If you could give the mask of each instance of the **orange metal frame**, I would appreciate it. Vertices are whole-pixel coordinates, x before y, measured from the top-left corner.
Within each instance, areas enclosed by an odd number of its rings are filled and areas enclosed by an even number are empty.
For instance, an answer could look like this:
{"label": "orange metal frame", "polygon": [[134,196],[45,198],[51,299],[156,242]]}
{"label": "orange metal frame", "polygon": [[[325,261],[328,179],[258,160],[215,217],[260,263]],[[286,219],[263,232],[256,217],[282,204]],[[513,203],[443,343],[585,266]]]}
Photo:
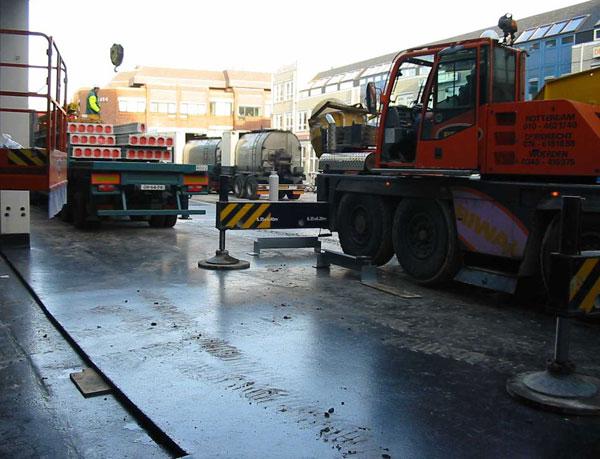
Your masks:
{"label": "orange metal frame", "polygon": [[[10,160],[11,149],[0,148],[0,188],[7,189],[41,191],[48,191],[54,188],[65,185],[67,180],[67,168],[66,147],[67,137],[66,126],[67,116],[65,108],[67,104],[67,67],[52,37],[46,35],[42,33],[20,30],[0,29],[0,35],[7,36],[19,36],[28,41],[30,37],[40,37],[46,40],[47,44],[45,51],[47,58],[47,65],[40,65],[0,62],[0,68],[9,68],[22,69],[28,73],[29,69],[35,69],[46,70],[46,93],[12,90],[6,86],[11,81],[3,81],[3,86],[0,90],[0,96],[7,96],[11,98],[41,98],[46,100],[46,111],[39,111],[12,106],[0,106],[0,112],[19,113],[35,113],[40,116],[40,124],[44,123],[43,128],[45,132],[45,143],[42,149],[47,159],[45,166],[17,164]],[[8,99],[4,98],[5,104],[9,104]]]}

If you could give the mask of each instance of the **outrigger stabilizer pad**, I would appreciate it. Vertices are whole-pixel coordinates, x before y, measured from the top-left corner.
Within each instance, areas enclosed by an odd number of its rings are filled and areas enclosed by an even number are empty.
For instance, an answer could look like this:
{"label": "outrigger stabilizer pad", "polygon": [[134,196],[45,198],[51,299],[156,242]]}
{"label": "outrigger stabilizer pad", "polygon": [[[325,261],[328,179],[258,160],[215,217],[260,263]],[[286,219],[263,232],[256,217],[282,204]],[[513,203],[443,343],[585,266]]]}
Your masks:
{"label": "outrigger stabilizer pad", "polygon": [[546,370],[547,371],[529,372],[523,373],[512,378],[507,383],[507,391],[514,397],[524,402],[545,410],[574,415],[600,415],[600,380],[595,378],[574,373],[566,374],[559,374]]}
{"label": "outrigger stabilizer pad", "polygon": [[228,270],[247,269],[250,265],[248,261],[243,260],[239,260],[229,255],[228,250],[217,250],[215,256],[211,258],[205,260],[201,260],[197,263],[199,268],[215,270]]}

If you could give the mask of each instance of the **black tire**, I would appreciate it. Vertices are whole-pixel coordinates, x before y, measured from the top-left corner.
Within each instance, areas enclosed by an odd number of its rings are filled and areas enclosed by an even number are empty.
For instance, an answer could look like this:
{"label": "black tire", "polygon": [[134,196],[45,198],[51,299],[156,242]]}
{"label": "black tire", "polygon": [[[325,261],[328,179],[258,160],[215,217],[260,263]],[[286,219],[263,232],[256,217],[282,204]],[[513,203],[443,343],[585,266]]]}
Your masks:
{"label": "black tire", "polygon": [[174,227],[177,222],[177,215],[167,215],[169,216],[164,216],[164,226],[165,228],[169,228]]}
{"label": "black tire", "polygon": [[295,194],[291,192],[288,192],[287,194],[287,198],[290,200],[297,200],[301,197],[300,196],[299,194]]}
{"label": "black tire", "polygon": [[153,215],[149,218],[148,222],[150,227],[157,228],[163,228],[165,225],[165,216],[163,215]]}
{"label": "black tire", "polygon": [[79,229],[86,229],[87,227],[88,212],[87,209],[87,200],[83,193],[78,191],[73,194],[72,213],[72,217],[74,226]]}
{"label": "black tire", "polygon": [[67,204],[64,204],[61,210],[58,215],[62,222],[69,223],[73,222],[73,216],[72,207],[70,204],[66,203]]}
{"label": "black tire", "polygon": [[[556,214],[551,221],[545,231],[540,250],[540,268],[544,285],[547,293],[549,290],[550,268],[551,257],[550,254],[559,250],[560,228],[560,214]],[[580,247],[581,251],[588,250],[600,250],[600,218],[596,215],[582,214],[582,225]]]}
{"label": "black tire", "polygon": [[245,181],[245,187],[244,185],[245,193],[244,197],[250,200],[255,200],[259,198],[259,196],[257,192],[258,188],[258,183],[255,177],[251,176],[248,176]]}
{"label": "black tire", "polygon": [[432,285],[441,284],[452,279],[461,266],[460,251],[453,215],[448,205],[440,201],[421,199],[404,199],[398,206],[395,213],[393,225],[393,245],[398,260],[404,271],[418,283],[425,285]]}
{"label": "black tire", "polygon": [[392,207],[380,197],[375,196],[347,193],[341,199],[337,211],[336,222],[340,243],[344,253],[355,256],[366,256],[371,257],[373,264],[380,266],[388,262],[393,256],[393,250],[391,233],[392,221]]}
{"label": "black tire", "polygon": [[245,181],[244,176],[240,175],[236,175],[234,178],[233,183],[233,189],[234,195],[238,198],[242,198],[245,192]]}

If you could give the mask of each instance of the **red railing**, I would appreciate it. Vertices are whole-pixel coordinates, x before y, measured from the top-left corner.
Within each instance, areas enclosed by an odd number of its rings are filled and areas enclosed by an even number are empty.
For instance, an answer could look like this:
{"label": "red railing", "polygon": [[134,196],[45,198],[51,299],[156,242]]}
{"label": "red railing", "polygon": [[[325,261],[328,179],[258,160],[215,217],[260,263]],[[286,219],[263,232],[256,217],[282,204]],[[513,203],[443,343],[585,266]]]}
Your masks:
{"label": "red railing", "polygon": [[[39,132],[45,129],[45,140],[39,146],[46,149],[48,157],[55,149],[65,153],[67,137],[66,126],[67,115],[66,111],[67,101],[67,67],[57,47],[52,38],[42,33],[20,30],[0,29],[0,36],[22,36],[28,47],[29,37],[40,37],[46,40],[48,46],[45,50],[48,64],[44,65],[0,62],[0,68],[8,68],[23,69],[26,79],[31,69],[46,70],[46,92],[19,91],[10,87],[11,83],[19,83],[24,80],[17,78],[9,79],[4,77],[0,91],[0,96],[32,98],[39,98],[46,99],[46,110],[42,111],[16,106],[2,106],[10,104],[10,99],[4,98],[3,103],[0,107],[0,112],[27,113],[36,113],[39,117],[39,126],[29,126]],[[29,55],[28,61],[32,63],[34,56]]]}

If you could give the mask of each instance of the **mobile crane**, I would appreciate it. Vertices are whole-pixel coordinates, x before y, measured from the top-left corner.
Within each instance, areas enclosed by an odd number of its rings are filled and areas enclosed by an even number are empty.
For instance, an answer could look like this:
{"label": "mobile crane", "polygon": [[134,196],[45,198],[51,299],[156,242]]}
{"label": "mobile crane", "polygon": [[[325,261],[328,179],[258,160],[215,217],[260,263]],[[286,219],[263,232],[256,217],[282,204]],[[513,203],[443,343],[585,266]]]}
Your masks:
{"label": "mobile crane", "polygon": [[[393,61],[385,89],[378,98],[373,83],[367,85],[363,123],[346,126],[324,123],[310,132],[320,133],[323,153],[320,158],[321,173],[317,176],[317,200],[329,204],[328,228],[338,232],[342,249],[347,255],[369,256],[376,265],[384,265],[395,254],[405,273],[419,284],[434,285],[453,279],[514,294],[519,281],[539,281],[548,277],[549,254],[558,246],[558,216],[563,194],[585,197],[582,242],[585,248],[600,248],[600,106],[568,100],[524,101],[525,52],[488,37],[410,49],[402,52]],[[360,143],[366,136],[354,136],[360,141],[342,148],[327,140],[340,135],[340,129],[376,129],[375,144]],[[416,79],[420,84],[415,102],[409,106],[403,104],[407,82]]]}

